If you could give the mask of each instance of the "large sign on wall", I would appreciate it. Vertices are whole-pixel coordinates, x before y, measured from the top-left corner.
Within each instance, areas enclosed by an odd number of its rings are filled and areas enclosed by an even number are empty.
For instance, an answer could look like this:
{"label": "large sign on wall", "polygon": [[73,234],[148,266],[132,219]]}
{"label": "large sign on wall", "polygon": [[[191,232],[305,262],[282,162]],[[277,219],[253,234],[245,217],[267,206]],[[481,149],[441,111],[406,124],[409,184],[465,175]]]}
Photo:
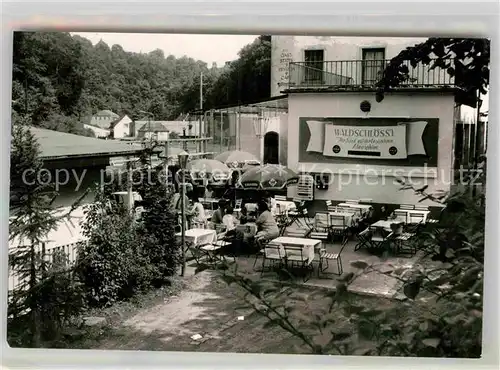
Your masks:
{"label": "large sign on wall", "polygon": [[425,164],[432,167],[437,166],[438,118],[405,120],[389,118],[385,119],[379,118],[368,119],[356,118],[323,118],[325,117],[299,118],[299,161],[311,163],[360,163],[378,165],[421,166]]}

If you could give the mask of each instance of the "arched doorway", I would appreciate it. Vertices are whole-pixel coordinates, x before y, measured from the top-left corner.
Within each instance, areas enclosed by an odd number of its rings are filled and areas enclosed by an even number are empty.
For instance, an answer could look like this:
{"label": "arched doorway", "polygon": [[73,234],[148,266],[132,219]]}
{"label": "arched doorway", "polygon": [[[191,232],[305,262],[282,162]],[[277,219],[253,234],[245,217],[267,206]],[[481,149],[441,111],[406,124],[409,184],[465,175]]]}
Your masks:
{"label": "arched doorway", "polygon": [[265,133],[264,140],[264,150],[263,157],[264,163],[275,164],[279,164],[279,133],[272,131]]}

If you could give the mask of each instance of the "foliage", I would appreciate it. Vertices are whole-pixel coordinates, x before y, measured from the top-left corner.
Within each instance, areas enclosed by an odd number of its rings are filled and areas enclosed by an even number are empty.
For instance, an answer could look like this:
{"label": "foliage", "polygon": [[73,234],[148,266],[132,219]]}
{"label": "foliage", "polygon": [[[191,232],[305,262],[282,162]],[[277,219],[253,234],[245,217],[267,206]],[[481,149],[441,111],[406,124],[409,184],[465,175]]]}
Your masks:
{"label": "foliage", "polygon": [[142,198],[143,216],[139,221],[110,197],[110,192],[129,189],[128,171],[119,175],[112,184],[98,191],[95,202],[87,207],[85,221],[83,225],[84,235],[88,240],[81,244],[77,269],[88,291],[88,301],[93,306],[105,306],[131,297],[138,292],[170,283],[170,278],[176,271],[179,261],[179,249],[174,232],[175,216],[168,207],[171,194],[167,190],[163,172],[160,168],[151,168],[148,155],[154,151],[154,146],[144,150],[138,167],[132,170],[131,186],[133,191],[139,193]]}
{"label": "foliage", "polygon": [[259,36],[253,43],[245,46],[239,53],[239,58],[231,63],[227,66],[208,92],[206,106],[210,107],[233,106],[237,105],[243,102],[245,103],[263,100],[269,98],[270,94],[271,66],[271,36]]}
{"label": "foliage", "polygon": [[34,125],[71,133],[90,135],[82,126],[93,114],[104,109],[109,109],[119,114],[127,114],[133,119],[141,119],[139,111],[147,111],[154,114],[155,119],[162,120],[174,119],[183,114],[200,108],[200,77],[203,72],[203,107],[207,109],[268,98],[270,89],[270,36],[262,36],[242,49],[237,60],[231,62],[229,66],[208,68],[205,62],[186,57],[177,58],[171,55],[167,56],[160,50],[144,53],[125,52],[120,45],[109,46],[101,40],[95,45],[85,38],[65,32],[16,32],[14,36],[13,67],[12,107],[15,112],[29,115]]}
{"label": "foliage", "polygon": [[28,120],[24,117],[16,117],[12,131],[11,156],[11,209],[14,213],[9,222],[9,240],[16,246],[9,250],[9,266],[18,283],[9,294],[9,341],[14,345],[40,347],[41,341],[57,337],[68,320],[84,308],[78,282],[68,281],[67,273],[53,256],[48,255],[45,244],[48,233],[54,229],[79,205],[77,201],[68,212],[62,215],[56,215],[51,205],[57,194],[46,182],[42,171],[43,163],[39,158],[39,146],[26,124]]}
{"label": "foliage", "polygon": [[[416,189],[402,181],[402,189],[411,189],[426,199],[444,203],[446,209],[437,225],[428,224],[415,240],[423,259],[411,268],[383,268],[378,264],[370,265],[364,261],[351,261],[354,271],[343,275],[339,280],[335,292],[325,293],[329,300],[318,312],[310,312],[307,307],[286,303],[291,300],[283,297],[285,289],[281,283],[254,281],[239,273],[237,269],[223,272],[226,282],[240,286],[247,292],[245,300],[254,310],[268,319],[268,325],[277,325],[301,340],[311,353],[318,354],[449,357],[479,357],[481,353],[485,210],[482,194],[472,194],[469,184],[453,194],[443,195],[426,194],[425,188]],[[369,307],[356,303],[356,295],[348,291],[349,285],[360,276],[373,273],[384,274],[400,281],[402,287],[400,303],[386,307]],[[343,321],[338,318],[338,311],[344,312]]]}
{"label": "foliage", "polygon": [[486,39],[462,38],[441,38],[433,37],[420,44],[407,48],[394,57],[386,67],[380,80],[377,84],[378,89],[377,96],[377,101],[382,101],[385,93],[405,82],[410,78],[408,68],[405,62],[409,60],[413,68],[420,63],[429,66],[431,70],[437,68],[444,69],[448,75],[455,78],[455,84],[457,88],[455,95],[455,100],[458,105],[462,104],[476,108],[479,94],[484,95],[488,92],[490,72],[490,41]]}
{"label": "foliage", "polygon": [[137,292],[146,289],[153,275],[146,256],[142,255],[142,244],[134,224],[134,219],[125,209],[106,197],[102,192],[97,191],[95,202],[87,205],[85,211],[85,219],[82,224],[83,234],[86,240],[80,243],[78,256],[75,268],[77,274],[84,284],[86,289],[87,301],[91,307],[99,307],[113,304],[116,301],[129,298]]}
{"label": "foliage", "polygon": [[138,230],[139,235],[143,242],[143,252],[147,255],[150,262],[154,267],[156,272],[152,284],[156,286],[162,285],[170,281],[169,279],[176,271],[179,261],[180,250],[175,235],[176,215],[170,209],[170,200],[172,195],[166,185],[166,177],[164,172],[161,167],[153,168],[142,166],[139,171],[134,171],[132,180],[134,185],[133,190],[138,192],[142,196],[144,211]]}

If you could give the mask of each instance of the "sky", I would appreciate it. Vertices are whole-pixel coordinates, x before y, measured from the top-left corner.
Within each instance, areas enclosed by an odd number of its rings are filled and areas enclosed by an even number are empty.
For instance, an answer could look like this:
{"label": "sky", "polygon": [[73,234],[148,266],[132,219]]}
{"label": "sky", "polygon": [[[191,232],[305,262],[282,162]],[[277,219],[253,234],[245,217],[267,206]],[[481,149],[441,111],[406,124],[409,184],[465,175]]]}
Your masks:
{"label": "sky", "polygon": [[[121,45],[125,51],[146,53],[156,49],[160,49],[164,51],[165,56],[172,55],[176,57],[188,56],[194,59],[205,61],[210,68],[215,61],[219,67],[223,66],[225,62],[237,59],[239,50],[246,45],[254,41],[258,35],[218,35],[196,34],[157,34],[135,33],[107,33],[85,32],[78,32],[70,34],[77,34],[90,40],[94,45],[102,39],[105,42],[110,46],[117,44]],[[475,118],[475,110],[468,107],[462,107],[463,118]],[[485,111],[489,109],[489,96],[483,96],[483,106],[482,110]]]}
{"label": "sky", "polygon": [[165,56],[172,55],[178,57],[187,56],[197,60],[201,60],[207,63],[209,68],[215,61],[219,67],[224,65],[226,61],[231,61],[237,59],[240,49],[254,40],[259,35],[218,35],[184,34],[168,34],[112,33],[79,32],[71,34],[79,35],[88,39],[94,44],[98,43],[101,39],[110,46],[117,44],[121,45],[125,51],[134,52],[142,52],[146,53],[158,49],[164,50]]}

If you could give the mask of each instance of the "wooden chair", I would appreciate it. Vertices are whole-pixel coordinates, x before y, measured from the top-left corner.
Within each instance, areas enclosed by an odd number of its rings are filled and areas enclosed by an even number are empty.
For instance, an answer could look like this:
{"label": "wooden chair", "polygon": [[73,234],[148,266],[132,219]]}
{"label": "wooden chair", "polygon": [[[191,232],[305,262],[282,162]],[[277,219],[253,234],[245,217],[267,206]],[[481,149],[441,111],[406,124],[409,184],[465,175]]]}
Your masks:
{"label": "wooden chair", "polygon": [[[345,236],[342,242],[340,251],[337,253],[327,253],[325,248],[320,249],[319,255],[318,278],[320,274],[327,270],[329,266],[329,261],[337,261],[337,275],[341,276],[343,272],[343,268],[342,264],[341,255],[348,242],[347,236]],[[325,263],[327,265],[324,267]]]}
{"label": "wooden chair", "polygon": [[414,210],[415,208],[415,206],[413,205],[407,205],[403,204],[402,206],[401,204],[399,208],[405,210]]}
{"label": "wooden chair", "polygon": [[218,262],[223,260],[219,258],[218,253],[221,249],[221,246],[220,246],[213,244],[207,244],[196,248],[198,249],[205,255],[209,264],[215,269],[217,265],[217,261]]}
{"label": "wooden chair", "polygon": [[391,236],[392,236],[392,232],[387,235],[383,235],[385,234],[384,229],[377,227],[370,226],[369,228],[370,232],[369,241],[370,248],[375,249],[380,249],[389,241]]}
{"label": "wooden chair", "polygon": [[304,255],[303,247],[299,246],[290,246],[284,245],[285,257],[285,265],[287,270],[295,268],[294,266],[309,273],[304,274],[303,281],[306,282],[310,274],[313,270],[312,265],[306,255]]}
{"label": "wooden chair", "polygon": [[329,221],[330,225],[330,232],[332,237],[339,236],[344,237],[347,233],[347,226],[345,222],[345,218],[344,216],[334,215],[330,215]]}
{"label": "wooden chair", "polygon": [[269,262],[271,267],[275,267],[277,263],[278,267],[283,267],[285,263],[285,256],[283,253],[283,246],[277,243],[269,242],[264,247],[261,251],[263,257],[261,275],[265,272],[266,261]]}
{"label": "wooden chair", "polygon": [[326,200],[328,201],[325,201],[327,209],[327,211],[332,212],[334,212],[336,209],[336,207],[331,200]]}
{"label": "wooden chair", "polygon": [[415,206],[414,209],[417,210],[428,211],[429,209],[429,207],[427,206]]}
{"label": "wooden chair", "polygon": [[219,247],[219,251],[223,253],[224,253],[223,258],[224,259],[225,259],[225,255],[227,252],[227,256],[233,259],[234,262],[236,262],[236,254],[233,247],[234,245],[234,235],[229,235],[226,233],[222,234],[218,234],[217,239],[213,244],[213,245]]}
{"label": "wooden chair", "polygon": [[310,233],[310,238],[324,240],[328,240],[330,235],[329,230],[330,232],[329,216],[330,216],[328,212],[316,212],[312,229]]}
{"label": "wooden chair", "polygon": [[407,224],[410,225],[419,225],[424,223],[425,215],[420,213],[416,213],[414,214],[408,214],[407,219]]}
{"label": "wooden chair", "polygon": [[416,235],[415,233],[407,232],[404,231],[394,236],[394,241],[396,244],[396,255],[408,255],[412,257],[416,254],[417,250],[416,248],[416,244],[414,243],[414,239]]}
{"label": "wooden chair", "polygon": [[396,219],[401,220],[403,220],[406,224],[408,221],[408,213],[403,211],[394,211],[394,216],[395,214]]}
{"label": "wooden chair", "polygon": [[354,251],[356,251],[362,248],[369,248],[370,246],[371,231],[370,230],[368,226],[367,228],[363,230],[356,235],[358,242],[354,247]]}
{"label": "wooden chair", "polygon": [[294,224],[297,224],[297,226],[306,228],[310,226],[308,220],[308,211],[306,208],[300,207],[301,208],[297,208],[297,210],[291,211],[288,212],[288,216],[290,221],[290,226]]}

